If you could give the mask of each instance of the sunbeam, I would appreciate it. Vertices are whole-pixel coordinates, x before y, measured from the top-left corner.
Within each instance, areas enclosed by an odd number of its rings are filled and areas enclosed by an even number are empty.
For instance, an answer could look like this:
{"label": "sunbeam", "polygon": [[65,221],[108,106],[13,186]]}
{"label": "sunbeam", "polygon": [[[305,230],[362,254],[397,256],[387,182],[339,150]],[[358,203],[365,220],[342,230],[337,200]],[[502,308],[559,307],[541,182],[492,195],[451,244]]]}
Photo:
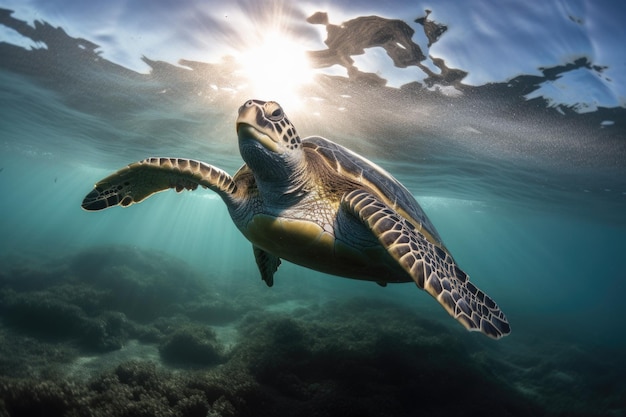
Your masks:
{"label": "sunbeam", "polygon": [[297,109],[303,101],[302,88],[313,80],[313,71],[308,61],[304,48],[298,42],[285,32],[273,31],[265,35],[258,43],[243,50],[237,57],[237,61],[240,66],[240,75],[247,81],[247,85],[242,86],[250,91],[251,96],[265,99],[270,98],[279,102],[286,107],[292,109]]}

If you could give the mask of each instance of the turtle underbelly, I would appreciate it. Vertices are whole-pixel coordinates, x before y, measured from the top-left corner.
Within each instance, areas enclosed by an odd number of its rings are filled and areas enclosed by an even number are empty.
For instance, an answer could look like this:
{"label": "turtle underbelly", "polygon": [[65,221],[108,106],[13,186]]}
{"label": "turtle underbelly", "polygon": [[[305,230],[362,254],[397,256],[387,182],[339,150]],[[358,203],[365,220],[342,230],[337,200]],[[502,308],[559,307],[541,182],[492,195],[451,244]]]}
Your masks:
{"label": "turtle underbelly", "polygon": [[412,280],[408,275],[376,240],[373,236],[369,241],[356,243],[345,239],[336,239],[333,233],[314,222],[300,219],[278,218],[263,214],[256,214],[241,232],[255,245],[269,253],[296,264],[325,273],[350,278],[380,282],[407,282]]}

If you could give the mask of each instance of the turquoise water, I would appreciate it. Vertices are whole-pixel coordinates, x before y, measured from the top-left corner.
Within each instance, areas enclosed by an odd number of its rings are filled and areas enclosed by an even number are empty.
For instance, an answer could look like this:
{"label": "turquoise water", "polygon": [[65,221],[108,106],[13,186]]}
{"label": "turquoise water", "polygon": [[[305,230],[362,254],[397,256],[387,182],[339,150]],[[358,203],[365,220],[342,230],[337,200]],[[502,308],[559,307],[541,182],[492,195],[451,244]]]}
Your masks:
{"label": "turquoise water", "polygon": [[[310,5],[187,3],[174,10],[158,3],[139,11],[121,1],[104,10],[63,2],[53,5],[7,2],[0,14],[0,175],[2,231],[0,245],[0,414],[21,415],[45,410],[46,415],[295,415],[626,415],[624,302],[626,275],[620,263],[626,246],[626,143],[623,53],[612,45],[626,38],[619,19],[625,10],[581,3],[550,3],[542,10],[508,4],[503,10],[484,2],[465,12],[461,3],[444,2],[429,15],[413,4],[314,7]],[[96,181],[128,163],[150,156],[175,156],[199,159],[234,173],[241,164],[234,125],[238,107],[249,97],[279,100],[302,136],[321,135],[353,149],[387,169],[414,193],[457,261],[477,285],[497,301],[511,323],[512,335],[496,342],[462,329],[432,298],[411,284],[379,285],[333,277],[283,262],[270,289],[261,281],[250,245],[233,225],[221,200],[209,191],[159,193],[139,205],[90,213],[79,206]],[[272,66],[259,84],[250,73],[263,71],[264,55],[245,53],[261,50],[262,29],[270,26],[298,40],[290,55],[307,50],[312,77],[281,91],[289,72],[272,85]],[[324,25],[319,10],[347,34]],[[143,25],[124,20],[142,17]],[[428,25],[414,21],[425,16]]]}

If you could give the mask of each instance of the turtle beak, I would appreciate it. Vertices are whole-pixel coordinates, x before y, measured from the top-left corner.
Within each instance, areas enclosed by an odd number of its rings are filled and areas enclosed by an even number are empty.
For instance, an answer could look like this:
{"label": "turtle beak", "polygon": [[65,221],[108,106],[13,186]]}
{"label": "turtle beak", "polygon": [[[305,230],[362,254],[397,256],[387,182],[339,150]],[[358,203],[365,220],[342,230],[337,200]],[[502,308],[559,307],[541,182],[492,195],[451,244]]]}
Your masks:
{"label": "turtle beak", "polygon": [[268,135],[259,130],[255,126],[242,122],[238,122],[236,126],[238,137],[240,142],[252,141],[256,142],[261,145],[266,149],[274,153],[280,154],[285,151]]}
{"label": "turtle beak", "polygon": [[236,123],[236,130],[240,142],[251,141],[255,141],[271,152],[279,154],[285,151],[274,138],[275,134],[271,126],[263,126],[264,118],[258,113],[262,111],[260,107],[256,105],[244,105],[239,110],[239,114]]}

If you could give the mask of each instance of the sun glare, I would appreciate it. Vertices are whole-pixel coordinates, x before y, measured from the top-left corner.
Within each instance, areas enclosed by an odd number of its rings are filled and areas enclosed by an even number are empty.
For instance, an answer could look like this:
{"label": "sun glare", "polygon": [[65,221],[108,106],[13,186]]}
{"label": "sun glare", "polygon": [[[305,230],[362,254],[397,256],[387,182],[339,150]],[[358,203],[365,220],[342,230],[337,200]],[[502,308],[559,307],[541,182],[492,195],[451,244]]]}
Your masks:
{"label": "sun glare", "polygon": [[255,98],[278,101],[283,107],[296,108],[303,102],[303,87],[312,81],[313,71],[309,63],[303,46],[284,33],[274,32],[264,36],[257,44],[250,46],[237,57],[241,74],[248,84],[245,86]]}

